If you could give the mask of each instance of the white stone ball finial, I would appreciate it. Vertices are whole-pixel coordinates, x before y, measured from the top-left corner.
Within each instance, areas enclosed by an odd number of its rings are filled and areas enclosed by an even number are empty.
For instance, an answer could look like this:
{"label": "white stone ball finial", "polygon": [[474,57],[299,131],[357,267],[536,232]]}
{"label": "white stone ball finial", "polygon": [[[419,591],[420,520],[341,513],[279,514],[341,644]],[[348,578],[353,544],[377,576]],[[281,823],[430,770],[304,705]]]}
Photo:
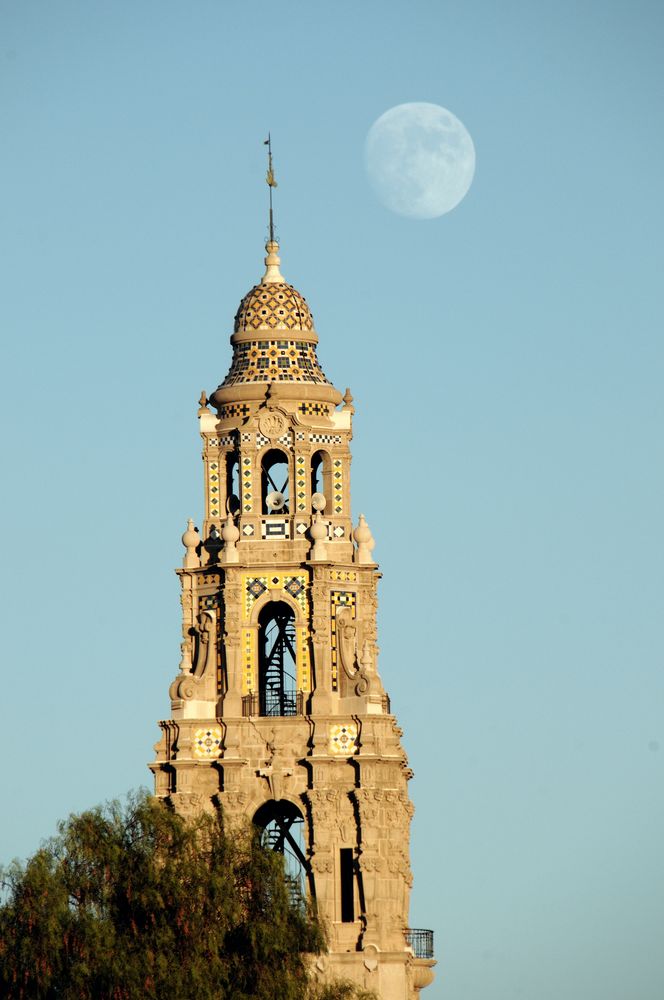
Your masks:
{"label": "white stone ball finial", "polygon": [[357,547],[355,554],[355,561],[360,564],[373,564],[374,560],[372,555],[372,551],[375,545],[375,541],[363,513],[359,514],[358,524],[353,533],[353,537],[356,543]]}
{"label": "white stone ball finial", "polygon": [[311,561],[326,561],[328,557],[325,542],[327,535],[327,527],[321,516],[320,512],[317,511],[314,516],[309,531],[310,536],[314,544],[311,551]]}
{"label": "white stone ball finial", "polygon": [[196,551],[200,543],[200,538],[192,519],[188,519],[188,526],[182,537],[182,543],[185,547],[186,551],[183,562],[184,568],[197,568],[201,566],[200,558]]}
{"label": "white stone ball finial", "polygon": [[220,561],[223,564],[235,564],[239,562],[239,554],[236,547],[236,544],[240,537],[240,531],[235,523],[231,514],[229,513],[222,527],[221,536],[224,542],[224,547]]}

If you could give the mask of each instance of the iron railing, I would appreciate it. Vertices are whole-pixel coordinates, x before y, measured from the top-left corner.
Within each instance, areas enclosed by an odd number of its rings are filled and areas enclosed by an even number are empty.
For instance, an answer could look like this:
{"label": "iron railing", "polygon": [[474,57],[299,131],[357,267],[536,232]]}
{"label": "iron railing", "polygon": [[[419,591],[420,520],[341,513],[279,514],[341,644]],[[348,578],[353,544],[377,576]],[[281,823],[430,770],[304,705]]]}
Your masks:
{"label": "iron railing", "polygon": [[257,693],[252,693],[242,698],[242,715],[246,718],[252,716],[264,717],[275,716],[286,717],[304,715],[304,694],[301,690],[290,695],[284,695],[279,699],[273,699],[262,697]]}
{"label": "iron railing", "polygon": [[433,947],[433,930],[425,929],[416,929],[410,928],[405,931],[406,943],[412,950],[416,958],[427,959],[433,959],[434,950]]}

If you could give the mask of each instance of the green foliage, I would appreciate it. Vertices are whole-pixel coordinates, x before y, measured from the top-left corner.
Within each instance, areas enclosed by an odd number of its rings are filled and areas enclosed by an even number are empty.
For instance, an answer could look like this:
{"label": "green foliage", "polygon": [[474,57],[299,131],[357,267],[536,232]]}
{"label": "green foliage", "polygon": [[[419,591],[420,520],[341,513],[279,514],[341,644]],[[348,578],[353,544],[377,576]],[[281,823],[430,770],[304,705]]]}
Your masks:
{"label": "green foliage", "polygon": [[[73,816],[59,826],[59,832],[23,866],[16,863],[1,872],[6,901],[0,909],[0,995],[11,1000],[156,1000],[171,996],[176,1000],[303,1000],[310,995],[306,953],[321,951],[325,942],[313,916],[292,907],[280,857],[259,847],[255,839],[227,840],[217,819],[207,816],[188,824],[144,794],[130,798],[124,809],[116,803]],[[350,1000],[344,992],[322,996],[320,1000]]]}
{"label": "green foliage", "polygon": [[372,991],[367,991],[355,984],[349,981],[343,980],[325,984],[317,987],[312,985],[308,996],[308,1000],[378,1000],[377,995]]}

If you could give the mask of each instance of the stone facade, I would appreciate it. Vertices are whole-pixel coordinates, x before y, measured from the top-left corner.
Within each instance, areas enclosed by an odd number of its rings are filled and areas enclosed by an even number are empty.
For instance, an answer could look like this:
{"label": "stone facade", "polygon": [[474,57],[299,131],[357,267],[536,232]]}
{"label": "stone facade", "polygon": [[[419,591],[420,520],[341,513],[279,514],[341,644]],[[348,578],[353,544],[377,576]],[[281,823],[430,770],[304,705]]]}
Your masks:
{"label": "stone facade", "polygon": [[203,393],[199,414],[203,448],[206,514],[200,535],[191,522],[182,539],[186,552],[181,570],[182,632],[180,672],[170,685],[171,717],[160,723],[162,733],[152,765],[157,793],[183,815],[221,808],[228,829],[253,821],[263,831],[267,844],[285,852],[294,887],[313,895],[328,932],[329,952],[314,963],[317,976],[351,978],[386,1000],[412,1000],[433,977],[431,957],[418,957],[407,928],[412,876],[409,861],[409,829],[413,811],[406,786],[411,775],[398,726],[379,675],[376,621],[378,569],[373,559],[373,538],[363,515],[354,529],[351,520],[350,472],[353,405],[349,391],[343,396],[327,381],[318,363],[313,318],[304,298],[280,276],[277,243],[268,243],[265,276],[243,299],[236,317],[230,373],[208,400]]}

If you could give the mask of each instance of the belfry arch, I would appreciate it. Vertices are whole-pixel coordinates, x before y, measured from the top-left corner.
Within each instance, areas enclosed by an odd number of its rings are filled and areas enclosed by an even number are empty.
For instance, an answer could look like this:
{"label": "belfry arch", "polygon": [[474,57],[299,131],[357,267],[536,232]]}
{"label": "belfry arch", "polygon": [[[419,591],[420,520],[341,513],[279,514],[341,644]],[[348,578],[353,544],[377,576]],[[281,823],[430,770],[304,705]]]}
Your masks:
{"label": "belfry arch", "polygon": [[283,505],[276,509],[277,513],[288,513],[290,496],[290,464],[288,455],[279,448],[271,448],[261,457],[261,490],[262,510],[263,514],[270,514],[275,512],[275,507],[270,506],[269,498],[275,494],[281,494],[284,499]]}
{"label": "belfry arch", "polygon": [[326,499],[326,505],[330,503],[332,494],[331,475],[331,459],[328,452],[320,449],[312,454],[311,463],[311,492],[312,496],[316,493],[322,493]]}
{"label": "belfry arch", "polygon": [[297,689],[297,666],[295,612],[286,601],[268,601],[258,614],[258,659],[259,715],[264,716],[292,716],[302,713],[302,694]]}
{"label": "belfry arch", "polygon": [[294,803],[283,799],[277,800],[271,799],[260,807],[254,815],[253,822],[259,833],[262,846],[283,855],[285,872],[293,898],[298,902],[304,902],[308,893],[312,899],[315,895],[315,889],[311,867],[306,857],[305,824],[303,814]]}

